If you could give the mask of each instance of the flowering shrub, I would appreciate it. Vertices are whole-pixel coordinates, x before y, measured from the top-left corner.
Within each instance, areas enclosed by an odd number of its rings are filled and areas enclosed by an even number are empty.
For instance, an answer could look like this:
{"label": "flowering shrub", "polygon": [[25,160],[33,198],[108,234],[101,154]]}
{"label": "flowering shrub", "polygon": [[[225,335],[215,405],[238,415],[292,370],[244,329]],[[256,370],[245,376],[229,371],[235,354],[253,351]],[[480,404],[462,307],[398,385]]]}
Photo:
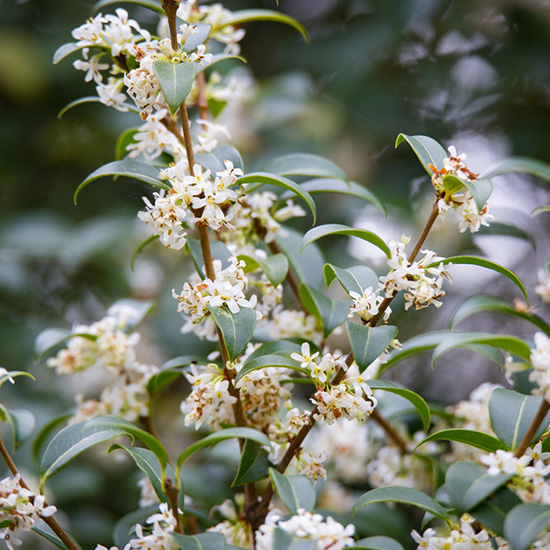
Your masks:
{"label": "flowering shrub", "polygon": [[[216,342],[217,350],[205,356],[200,346],[158,367],[140,359],[138,326],[151,310],[151,303],[122,300],[113,305],[102,320],[68,330],[50,329],[38,336],[36,348],[44,363],[62,377],[96,371],[106,383],[95,398],[85,399],[83,387],[69,416],[51,421],[37,436],[35,446],[41,453],[39,491],[31,491],[2,441],[0,451],[12,475],[0,482],[1,517],[0,535],[11,550],[19,532],[31,529],[62,549],[77,550],[79,545],[56,519],[56,506],[46,504],[45,483],[86,449],[116,439],[108,451],[123,450],[142,473],[140,509],[117,526],[113,549],[177,549],[338,550],[343,548],[396,550],[415,543],[421,548],[548,548],[550,544],[550,438],[550,325],[528,307],[528,293],[519,278],[506,267],[477,256],[442,257],[423,246],[436,220],[455,212],[459,231],[475,233],[494,219],[487,209],[494,176],[523,171],[550,180],[550,166],[526,158],[507,159],[481,176],[468,169],[466,155],[425,136],[398,135],[396,146],[407,142],[433,183],[433,205],[421,235],[387,243],[373,232],[337,224],[315,226],[302,236],[284,224],[291,218],[316,215],[314,193],[345,193],[384,207],[372,194],[353,182],[331,161],[314,155],[293,154],[275,159],[261,172],[248,172],[222,121],[223,112],[239,101],[239,90],[231,76],[220,76],[215,65],[238,57],[245,24],[258,19],[289,24],[307,38],[303,25],[277,11],[253,10],[231,12],[219,4],[199,5],[195,0],[134,0],[160,16],[155,36],[119,8],[114,15],[97,14],[72,32],[75,42],[60,47],[55,62],[77,52],[83,57],[73,63],[95,87],[97,95],[71,104],[94,101],[136,117],[140,125],[123,133],[118,159],[95,171],[78,186],[75,199],[90,182],[105,176],[126,176],[155,187],[137,216],[152,233],[138,250],[157,240],[173,255],[190,258],[196,271],[172,291],[173,307],[185,317],[181,332],[194,334],[195,339]],[[467,400],[443,410],[409,389],[382,379],[383,373],[409,356],[433,349],[433,364],[445,353],[457,347],[483,353],[504,367],[512,389],[483,383]],[[452,328],[400,341],[390,305],[401,294],[405,310],[442,306],[454,263],[492,270],[513,282],[526,302],[513,304],[493,296],[471,296],[454,312]],[[194,453],[231,439],[239,449],[231,501],[220,498],[213,510],[188,495],[185,463]],[[310,246],[321,257],[316,241],[335,235],[358,237],[386,256],[386,266],[379,275],[368,266],[317,265],[300,252]],[[193,444],[169,449],[157,430],[151,401],[178,379],[188,381],[188,392],[181,396],[181,424],[197,432]],[[533,337],[455,331],[454,324],[482,310],[507,314],[537,328]],[[336,281],[347,299],[334,300],[310,280],[311,271],[322,269],[327,289]],[[414,422],[390,417],[390,395],[414,411]],[[13,427],[16,444],[21,438],[21,412],[1,408],[2,419]],[[366,530],[360,516],[375,508],[387,520]],[[548,303],[550,274],[542,272],[536,293]],[[1,369],[0,384],[28,373]],[[383,524],[407,525],[408,539]],[[347,336],[344,349],[337,349],[333,335]],[[401,509],[386,502],[409,506],[407,520]]]}

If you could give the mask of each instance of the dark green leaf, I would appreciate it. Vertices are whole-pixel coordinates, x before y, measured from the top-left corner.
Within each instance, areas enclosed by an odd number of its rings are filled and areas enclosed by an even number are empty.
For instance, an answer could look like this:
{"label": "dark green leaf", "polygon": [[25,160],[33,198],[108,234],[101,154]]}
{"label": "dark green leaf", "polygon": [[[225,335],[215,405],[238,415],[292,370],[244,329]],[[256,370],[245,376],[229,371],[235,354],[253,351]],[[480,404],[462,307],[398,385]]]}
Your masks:
{"label": "dark green leaf", "polygon": [[239,382],[242,378],[251,372],[257,370],[274,367],[291,369],[302,373],[309,377],[311,373],[308,369],[300,367],[297,361],[281,355],[277,355],[266,355],[258,356],[248,360],[238,373],[235,379],[235,382]]}
{"label": "dark green leaf", "polygon": [[425,169],[430,176],[434,173],[429,167],[430,163],[438,169],[443,168],[443,159],[449,156],[443,147],[436,141],[429,137],[420,135],[410,136],[403,134],[399,134],[396,141],[396,147],[405,141],[409,144]]}
{"label": "dark green leaf", "polygon": [[244,170],[244,165],[243,160],[238,150],[234,147],[227,144],[223,144],[218,146],[212,150],[212,154],[221,162],[224,170],[225,170],[225,161],[230,161],[236,169]]}
{"label": "dark green leaf", "polygon": [[173,115],[176,113],[189,94],[191,90],[195,76],[196,63],[192,62],[186,62],[176,63],[158,60],[153,62],[153,68],[157,77],[165,99]]}
{"label": "dark green leaf", "polygon": [[258,481],[268,477],[270,464],[268,458],[268,454],[266,450],[261,447],[258,443],[247,439],[244,444],[238,470],[235,478],[232,483],[231,487],[236,487],[244,484]]}
{"label": "dark green leaf", "polygon": [[139,128],[129,128],[122,132],[119,136],[115,145],[115,150],[114,157],[117,161],[123,159],[127,153],[127,148],[130,144],[135,143],[134,136],[139,132]]}
{"label": "dark green leaf", "polygon": [[[489,402],[489,410],[491,425],[495,433],[506,445],[510,450],[514,451],[517,447],[526,433],[537,413],[542,402],[542,396],[523,395],[512,390],[501,388],[496,388],[492,393]],[[550,423],[550,413],[548,413],[533,438],[532,442],[537,441],[544,432]]]}
{"label": "dark green leaf", "polygon": [[384,536],[372,536],[356,541],[353,546],[349,547],[349,550],[405,550],[402,544],[394,539]]}
{"label": "dark green leaf", "polygon": [[276,174],[280,176],[305,176],[323,178],[334,178],[338,180],[347,180],[345,173],[333,162],[321,156],[310,154],[294,153],[279,157],[269,163],[262,171]]}
{"label": "dark green leaf", "polygon": [[475,463],[467,461],[452,463],[447,472],[445,482],[445,486],[452,503],[457,509],[461,513],[469,511],[480,504],[512,478],[514,474],[506,474],[502,473],[495,475],[489,475],[485,467]]}
{"label": "dark green leaf", "polygon": [[446,265],[451,264],[456,265],[460,264],[475,265],[489,269],[499,273],[507,277],[520,289],[528,304],[529,302],[527,292],[523,284],[516,274],[510,270],[494,262],[473,256],[453,256],[432,264],[427,267],[435,267],[442,263]]}
{"label": "dark green leaf", "polygon": [[122,517],[115,525],[113,536],[114,542],[120,549],[123,549],[128,543],[131,538],[136,538],[136,534],[130,535],[137,523],[141,523],[144,524],[147,518],[153,514],[159,511],[158,505],[154,505],[143,508],[141,508]]}
{"label": "dark green leaf", "polygon": [[[52,544],[57,547],[63,550],[67,550],[67,548],[63,542],[56,536],[42,529],[36,527],[32,527],[31,530],[47,540]],[[82,548],[76,542],[73,538],[73,542],[76,544],[77,548]]]}
{"label": "dark green leaf", "polygon": [[34,458],[38,460],[40,452],[44,444],[53,431],[61,424],[63,423],[73,416],[70,412],[53,419],[44,425],[38,433],[35,438],[32,449],[32,453]]}
{"label": "dark green leaf", "polygon": [[383,487],[375,489],[363,494],[356,502],[352,510],[352,516],[361,508],[375,502],[383,502],[392,501],[415,506],[434,515],[434,516],[444,520],[449,520],[449,513],[434,499],[422,492],[412,488],[395,486],[393,487]]}
{"label": "dark green leaf", "polygon": [[546,504],[540,504],[530,503],[528,504],[521,504],[512,509],[509,513],[504,522],[504,534],[510,545],[513,550],[528,550],[541,532],[547,528],[550,523],[550,505]]}
{"label": "dark green leaf", "polygon": [[253,335],[256,323],[256,315],[253,309],[245,307],[241,307],[238,313],[234,314],[229,311],[226,307],[212,307],[208,306],[208,310],[212,315],[216,324],[220,330],[225,344],[231,360],[235,361],[245,349]]}
{"label": "dark green leaf", "polygon": [[230,17],[223,19],[222,26],[233,25],[240,25],[244,23],[255,21],[270,21],[283,23],[291,26],[297,30],[303,37],[307,43],[309,40],[309,36],[305,27],[293,18],[285,14],[270,10],[256,9],[249,9],[247,10],[241,10],[233,12]]}
{"label": "dark green leaf", "polygon": [[345,269],[329,264],[324,265],[323,272],[327,289],[336,278],[347,293],[353,292],[362,295],[365,290],[370,287],[375,290],[377,289],[379,280],[377,275],[373,270],[365,266],[360,265]]}
{"label": "dark green leaf", "polygon": [[483,175],[483,178],[491,178],[499,175],[516,172],[527,173],[541,178],[546,180],[550,180],[550,165],[541,161],[534,159],[522,157],[511,157],[498,164]]}
{"label": "dark green leaf", "polygon": [[540,317],[534,314],[519,310],[513,305],[499,297],[487,295],[475,295],[465,300],[454,312],[448,324],[451,329],[463,320],[476,313],[485,311],[489,311],[520,318],[529,322],[550,336],[550,326]]}
{"label": "dark green leaf", "polygon": [[9,410],[2,405],[0,405],[0,421],[6,422],[10,427],[13,438],[13,449],[14,451],[31,436],[34,430],[36,422],[34,416],[30,411],[22,409],[16,410],[17,409]]}
{"label": "dark green leaf", "polygon": [[523,240],[529,243],[534,251],[536,248],[536,244],[532,233],[525,229],[507,220],[506,222],[496,222],[492,220],[490,226],[481,226],[477,236],[504,236]]}
{"label": "dark green leaf", "polygon": [[[57,117],[59,119],[68,111],[74,107],[86,103],[99,103],[103,104],[101,100],[98,96],[86,96],[73,101],[69,103],[58,112]],[[133,104],[126,103],[122,106],[131,112],[138,113],[139,111]]]}
{"label": "dark green leaf", "polygon": [[323,333],[325,338],[336,328],[341,325],[348,316],[350,304],[347,302],[332,300],[323,295],[321,292],[306,284],[301,283],[299,288],[300,298],[306,310],[320,321],[323,327]]}
{"label": "dark green leaf", "polygon": [[272,550],[315,550],[317,547],[317,539],[303,538],[297,537],[287,531],[284,530],[279,527],[275,527],[273,534],[273,543]]}
{"label": "dark green leaf", "polygon": [[424,432],[430,428],[431,416],[430,410],[424,399],[416,393],[410,390],[382,380],[368,380],[367,383],[372,390],[381,390],[396,394],[408,400],[415,408],[422,420]]}
{"label": "dark green leaf", "polygon": [[491,497],[479,506],[471,510],[470,514],[484,526],[499,535],[504,535],[504,522],[510,510],[522,502],[520,499],[511,489],[504,487],[499,490]]}
{"label": "dark green leaf", "polygon": [[311,195],[298,184],[287,178],[273,174],[261,172],[254,173],[248,174],[238,179],[236,184],[255,183],[264,185],[265,184],[274,185],[292,191],[306,202],[312,213],[313,217],[313,226],[316,221],[316,207]]}
{"label": "dark green leaf", "polygon": [[445,440],[463,443],[488,452],[495,452],[500,449],[505,449],[506,447],[500,440],[490,435],[485,433],[467,429],[452,428],[439,431],[432,434],[425,438],[422,442],[417,445],[417,449],[426,442],[438,440]]}
{"label": "dark green leaf", "polygon": [[287,475],[279,473],[274,468],[270,468],[269,473],[273,486],[283,503],[293,515],[297,514],[298,509],[304,509],[310,512],[315,507],[316,496],[312,480],[306,476],[294,475]]}
{"label": "dark green leaf", "polygon": [[274,287],[275,287],[282,283],[286,277],[289,267],[289,262],[284,254],[276,254],[272,256],[270,256],[265,260],[256,260],[256,259],[246,255],[239,255],[237,258],[244,261],[247,267],[246,271],[253,271],[260,268]]}
{"label": "dark green leaf", "polygon": [[85,179],[78,187],[74,195],[74,203],[76,204],[78,196],[84,187],[93,181],[102,177],[111,176],[123,176],[141,181],[158,188],[162,189],[169,190],[170,186],[166,183],[158,178],[158,170],[147,163],[128,159],[112,162],[105,165],[96,170]]}
{"label": "dark green leaf", "polygon": [[246,366],[252,361],[263,356],[272,355],[282,355],[289,357],[292,352],[300,352],[301,348],[301,344],[297,342],[288,340],[277,340],[264,343],[250,355],[245,363]]}
{"label": "dark green leaf", "polygon": [[155,0],[100,0],[94,4],[92,9],[92,13],[97,13],[106,6],[113,4],[127,3],[131,3],[136,4],[140,6],[148,8],[164,16],[164,11],[159,1]]}
{"label": "dark green leaf", "polygon": [[372,327],[354,323],[347,321],[346,326],[354,357],[361,373],[375,360],[379,357],[397,335],[398,331],[397,327],[391,326]]}

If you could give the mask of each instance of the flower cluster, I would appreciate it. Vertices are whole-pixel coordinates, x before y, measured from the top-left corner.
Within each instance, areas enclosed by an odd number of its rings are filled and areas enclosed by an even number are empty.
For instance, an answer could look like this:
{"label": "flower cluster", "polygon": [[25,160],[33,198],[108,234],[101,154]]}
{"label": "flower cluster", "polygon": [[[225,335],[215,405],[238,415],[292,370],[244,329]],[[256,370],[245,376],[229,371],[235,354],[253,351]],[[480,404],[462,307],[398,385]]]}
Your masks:
{"label": "flower cluster", "polygon": [[48,517],[53,515],[56,511],[55,506],[45,506],[45,497],[42,495],[35,496],[33,492],[21,486],[21,479],[18,473],[14,478],[8,477],[0,481],[0,522],[3,526],[0,530],[0,539],[4,540],[9,550],[13,550],[13,544],[21,544],[20,540],[14,536],[19,531],[30,531],[34,526],[36,521],[42,517]]}
{"label": "flower cluster", "polygon": [[283,522],[280,512],[274,510],[268,514],[265,524],[261,526],[256,536],[256,550],[273,550],[274,531],[276,527],[285,531],[300,540],[317,540],[313,550],[339,550],[354,545],[353,535],[356,528],[351,524],[345,527],[329,516],[325,520],[320,514],[316,514],[300,509],[296,515]]}
{"label": "flower cluster", "polygon": [[389,246],[392,253],[388,263],[390,271],[387,275],[380,278],[386,297],[390,298],[400,291],[406,291],[404,296],[406,300],[405,309],[413,306],[417,309],[422,309],[432,304],[439,308],[443,303],[438,300],[445,295],[442,286],[444,277],[450,281],[450,275],[445,269],[442,262],[443,258],[438,257],[435,253],[429,250],[420,250],[424,257],[418,261],[409,262],[407,255],[404,251],[408,239],[403,237],[400,242],[390,241]]}
{"label": "flower cluster", "polygon": [[87,420],[99,415],[110,414],[133,422],[149,414],[149,397],[146,387],[150,378],[158,371],[158,367],[141,363],[137,360],[135,348],[140,339],[138,333],[129,333],[129,320],[136,317],[137,311],[129,305],[115,305],[107,311],[107,316],[101,320],[88,326],[79,324],[72,329],[74,336],[69,338],[66,348],[60,350],[58,354],[47,361],[48,366],[56,369],[57,374],[63,375],[76,373],[92,368],[111,382],[101,393],[99,399],[84,399],[83,393],[76,396],[77,410],[70,422],[76,422]]}
{"label": "flower cluster", "polygon": [[[377,315],[379,311],[379,307],[383,300],[383,298],[372,287],[368,287],[363,293],[362,295],[354,291],[350,291],[350,296],[353,300],[348,317],[352,318],[355,313],[366,323],[370,321],[373,317]],[[391,314],[391,308],[387,307],[384,312],[383,319],[386,322]]]}
{"label": "flower cluster", "polygon": [[538,389],[534,390],[534,393],[542,395],[547,402],[550,402],[550,339],[546,334],[538,332],[534,336],[535,348],[531,350],[530,362],[534,370],[529,374],[529,379],[538,385]]}
{"label": "flower cluster", "polygon": [[550,273],[545,269],[540,269],[538,272],[539,285],[535,286],[535,291],[540,297],[544,303],[550,303]]}

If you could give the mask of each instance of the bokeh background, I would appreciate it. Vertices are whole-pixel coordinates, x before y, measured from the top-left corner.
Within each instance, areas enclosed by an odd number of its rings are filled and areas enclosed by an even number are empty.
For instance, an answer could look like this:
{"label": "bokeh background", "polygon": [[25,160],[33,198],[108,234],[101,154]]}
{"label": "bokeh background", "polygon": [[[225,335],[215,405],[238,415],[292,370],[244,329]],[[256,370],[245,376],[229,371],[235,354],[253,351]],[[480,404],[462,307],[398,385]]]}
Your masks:
{"label": "bokeh background", "polygon": [[[242,49],[248,63],[241,75],[249,90],[234,137],[250,169],[259,168],[276,155],[299,151],[323,154],[340,165],[356,181],[372,190],[388,205],[389,219],[357,199],[334,197],[319,199],[319,223],[342,222],[377,230],[385,239],[399,239],[402,233],[417,235],[429,209],[431,184],[410,149],[393,147],[398,133],[425,134],[467,153],[471,170],[482,172],[504,156],[530,156],[550,163],[550,1],[542,0],[281,0],[278,9],[273,0],[230,0],[228,9],[261,7],[281,10],[304,22],[312,38],[307,45],[293,29],[274,23],[249,24]],[[54,375],[33,359],[33,340],[43,328],[98,320],[113,301],[123,297],[156,298],[157,311],[145,327],[143,353],[158,362],[182,353],[185,344],[169,290],[181,284],[186,262],[153,245],[142,254],[133,273],[129,266],[133,251],[147,235],[135,216],[149,190],[137,182],[99,180],[84,190],[76,207],[71,198],[78,183],[99,166],[112,160],[118,134],[134,122],[125,115],[96,104],[79,105],[59,119],[55,116],[66,103],[95,92],[72,67],[73,56],[52,66],[52,54],[61,44],[71,41],[70,31],[90,16],[92,1],[0,0],[0,367],[33,371],[41,383],[19,381],[16,394],[3,387],[1,402],[39,411],[39,424],[71,406],[71,387],[58,391]],[[538,271],[550,259],[550,214],[530,218],[533,207],[550,202],[547,184],[526,176],[498,178],[490,206],[499,223],[475,237],[458,233],[455,226],[441,224],[428,243],[441,255],[480,251],[519,273],[543,316],[549,315],[533,293]],[[107,541],[117,515],[131,510],[127,494],[138,494],[133,480],[114,465],[104,479],[89,465],[70,467],[54,488],[59,506],[71,509],[71,523],[91,547],[99,540]],[[422,358],[399,369],[398,378],[432,400],[448,402],[463,398],[484,378],[498,379],[499,372],[476,356],[458,353],[449,356],[434,378]],[[443,329],[454,307],[470,292],[498,293],[512,300],[518,294],[509,283],[478,271],[459,268],[444,307],[438,312],[413,312],[406,323],[396,316],[403,340],[416,333],[420,322],[426,329]],[[333,262],[349,266],[362,260],[377,268],[381,259],[356,242],[345,248],[341,240],[327,241],[326,254]],[[481,315],[467,328],[527,334],[528,328]],[[152,25],[153,19],[149,11],[125,5],[138,21]],[[20,454],[29,472],[37,469],[25,447]],[[307,219],[295,227],[307,229]]]}

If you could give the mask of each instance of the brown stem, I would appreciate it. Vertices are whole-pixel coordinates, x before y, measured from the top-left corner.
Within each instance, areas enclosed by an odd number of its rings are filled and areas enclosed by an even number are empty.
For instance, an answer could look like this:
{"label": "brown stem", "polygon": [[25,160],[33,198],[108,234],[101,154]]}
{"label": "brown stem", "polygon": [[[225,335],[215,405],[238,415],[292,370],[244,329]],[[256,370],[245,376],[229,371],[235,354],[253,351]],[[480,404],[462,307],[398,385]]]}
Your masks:
{"label": "brown stem", "polygon": [[208,120],[209,116],[209,111],[208,104],[206,96],[206,84],[205,73],[201,72],[197,77],[198,91],[198,96],[197,100],[199,109],[199,115],[202,120]]}
{"label": "brown stem", "polygon": [[176,123],[170,116],[166,116],[161,122],[169,131],[173,133],[184,147],[186,143],[184,137],[178,128]]}
{"label": "brown stem", "polygon": [[169,30],[171,42],[171,47],[173,51],[177,51],[179,47],[177,35],[177,20],[176,15],[180,0],[162,0],[162,6],[167,16],[168,20]]}
{"label": "brown stem", "polygon": [[[68,550],[79,550],[79,549],[72,539],[55,519],[53,516],[45,517],[40,514],[37,515],[50,527],[57,537],[61,540]],[[2,439],[0,437],[0,452],[9,469],[14,476],[19,475],[19,483],[21,487],[27,490],[30,490],[28,486],[23,479],[5,446]],[[34,497],[30,497],[31,502],[34,502]]]}
{"label": "brown stem", "polygon": [[176,486],[172,483],[172,479],[168,476],[165,480],[165,484],[164,491],[168,498],[173,515],[176,521],[176,525],[174,529],[175,533],[185,534],[181,523],[179,510],[178,503],[178,490]]}
{"label": "brown stem", "polygon": [[525,452],[530,445],[536,433],[550,409],[550,404],[545,400],[543,400],[537,412],[537,413],[527,431],[516,449],[513,457],[518,458],[522,457]]}
{"label": "brown stem", "polygon": [[409,257],[410,265],[415,260],[427,237],[439,213],[438,203],[439,201],[439,197],[437,197],[432,206],[432,210],[425,226],[415,246]]}
{"label": "brown stem", "polygon": [[184,101],[180,108],[181,120],[183,135],[185,143],[186,151],[189,167],[191,174],[193,173],[194,164],[195,164],[193,147],[192,142],[190,130],[190,125],[187,107]]}
{"label": "brown stem", "polygon": [[397,430],[392,426],[390,422],[381,415],[376,408],[372,412],[370,416],[386,433],[389,437],[397,446],[403,454],[407,454],[409,450],[406,443]]}

